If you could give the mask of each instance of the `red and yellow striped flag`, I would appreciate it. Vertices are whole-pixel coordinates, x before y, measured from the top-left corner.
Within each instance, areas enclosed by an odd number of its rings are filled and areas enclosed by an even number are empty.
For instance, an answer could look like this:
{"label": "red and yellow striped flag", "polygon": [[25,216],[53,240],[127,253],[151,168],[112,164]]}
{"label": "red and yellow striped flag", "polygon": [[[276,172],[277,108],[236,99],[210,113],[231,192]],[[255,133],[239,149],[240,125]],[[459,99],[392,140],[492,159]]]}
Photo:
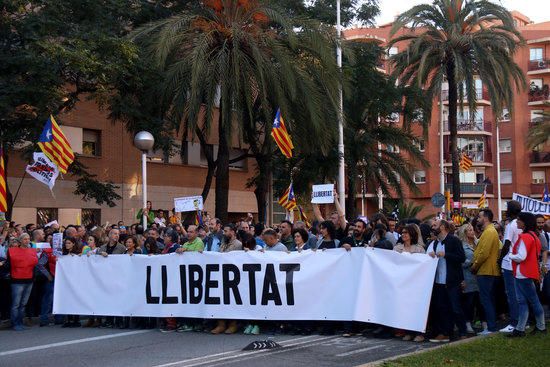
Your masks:
{"label": "red and yellow striped flag", "polygon": [[6,183],[5,166],[3,152],[2,148],[0,146],[0,212],[7,212],[8,207],[7,206],[7,187]]}
{"label": "red and yellow striped flag", "polygon": [[463,153],[460,160],[459,165],[460,169],[464,170],[462,171],[467,171],[472,167],[473,163],[472,159],[465,153]]}
{"label": "red and yellow striped flag", "polygon": [[45,125],[41,135],[40,136],[38,144],[45,155],[55,164],[59,167],[60,172],[66,173],[68,168],[75,158],[73,151],[68,141],[63,132],[56,122],[52,115],[50,116]]}
{"label": "red and yellow striped flag", "polygon": [[488,207],[487,206],[487,195],[486,193],[487,185],[485,185],[484,190],[481,196],[478,201],[477,205],[480,209]]}
{"label": "red and yellow striped flag", "polygon": [[290,135],[289,135],[283,120],[280,109],[278,109],[273,124],[271,135],[284,156],[288,158],[292,158],[292,150],[294,147]]}
{"label": "red and yellow striped flag", "polygon": [[291,211],[295,209],[297,205],[296,199],[294,195],[293,186],[293,185],[291,181],[290,185],[285,191],[278,201],[279,204],[288,211]]}

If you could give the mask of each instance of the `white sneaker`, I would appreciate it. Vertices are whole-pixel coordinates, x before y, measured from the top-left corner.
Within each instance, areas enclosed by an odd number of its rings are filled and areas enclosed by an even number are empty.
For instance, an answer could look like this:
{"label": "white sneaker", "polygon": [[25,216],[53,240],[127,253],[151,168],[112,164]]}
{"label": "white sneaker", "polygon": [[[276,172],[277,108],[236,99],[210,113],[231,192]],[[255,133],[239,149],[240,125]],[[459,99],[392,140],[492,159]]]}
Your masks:
{"label": "white sneaker", "polygon": [[515,328],[511,325],[509,325],[499,330],[499,332],[504,333],[509,333],[513,332]]}
{"label": "white sneaker", "polygon": [[477,333],[478,336],[484,336],[491,335],[493,332],[490,331],[486,329],[481,332]]}

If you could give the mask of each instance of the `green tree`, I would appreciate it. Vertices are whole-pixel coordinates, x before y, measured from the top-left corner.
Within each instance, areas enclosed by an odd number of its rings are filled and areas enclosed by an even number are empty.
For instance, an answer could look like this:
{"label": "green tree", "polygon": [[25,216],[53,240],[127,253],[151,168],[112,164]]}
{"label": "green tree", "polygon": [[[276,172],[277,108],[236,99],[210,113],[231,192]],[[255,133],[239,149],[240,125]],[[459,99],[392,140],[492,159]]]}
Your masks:
{"label": "green tree", "polygon": [[504,106],[512,109],[514,90],[519,91],[526,86],[525,78],[521,70],[513,59],[514,54],[524,42],[519,32],[515,29],[512,16],[504,7],[488,1],[468,0],[435,0],[431,5],[425,4],[415,6],[400,15],[393,24],[391,34],[395,35],[400,29],[403,33],[390,41],[389,46],[403,41],[408,42],[407,48],[391,58],[395,74],[403,84],[422,87],[430,98],[435,98],[440,90],[444,80],[448,81],[449,89],[448,99],[450,142],[449,148],[452,156],[452,188],[454,201],[460,201],[459,154],[457,147],[457,108],[461,107],[465,98],[470,111],[475,111],[477,102],[476,95],[475,77],[479,77],[488,91],[494,115],[500,116]]}
{"label": "green tree", "polygon": [[[527,145],[531,150],[541,145],[546,144],[550,142],[550,111],[544,111],[538,114],[535,121],[535,126],[530,129],[529,130],[527,141]],[[550,104],[546,103],[545,106],[550,108]]]}
{"label": "green tree", "polygon": [[[134,39],[151,51],[151,55],[164,74],[163,95],[175,121],[184,121],[187,129],[193,133],[199,129],[207,135],[216,124],[219,143],[216,164],[216,216],[223,220],[228,219],[229,150],[232,137],[253,144],[259,136],[264,141],[268,139],[275,110],[280,107],[290,130],[297,133],[312,134],[318,137],[317,147],[322,149],[328,139],[321,133],[325,124],[326,106],[335,106],[335,93],[338,80],[331,37],[332,31],[308,20],[290,20],[274,7],[255,1],[220,0],[203,2],[207,5],[193,11],[185,11],[171,18],[155,22],[136,31],[133,35]],[[215,109],[219,109],[218,120],[213,122]],[[299,113],[294,114],[298,101],[300,105]]]}

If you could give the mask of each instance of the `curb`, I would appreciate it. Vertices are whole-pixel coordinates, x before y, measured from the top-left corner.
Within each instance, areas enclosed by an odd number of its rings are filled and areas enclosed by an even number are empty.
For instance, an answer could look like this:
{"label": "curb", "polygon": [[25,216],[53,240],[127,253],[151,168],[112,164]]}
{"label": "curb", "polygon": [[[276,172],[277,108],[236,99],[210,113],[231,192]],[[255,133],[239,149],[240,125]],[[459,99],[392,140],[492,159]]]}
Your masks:
{"label": "curb", "polygon": [[433,347],[423,349],[411,352],[390,357],[375,361],[369,362],[359,365],[354,367],[377,367],[382,365],[383,363],[393,361],[402,358],[415,355],[420,354],[450,346],[460,345],[469,343],[474,341],[483,339],[493,337],[501,333],[496,332],[492,335],[486,336],[475,336],[464,340],[460,340],[449,343],[440,344]]}

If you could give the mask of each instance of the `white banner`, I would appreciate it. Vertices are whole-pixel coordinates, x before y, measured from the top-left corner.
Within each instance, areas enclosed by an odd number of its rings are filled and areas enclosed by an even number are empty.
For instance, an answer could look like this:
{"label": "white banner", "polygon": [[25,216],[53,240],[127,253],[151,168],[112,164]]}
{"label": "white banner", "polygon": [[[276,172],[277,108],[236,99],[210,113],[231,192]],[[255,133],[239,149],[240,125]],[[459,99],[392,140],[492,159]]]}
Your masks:
{"label": "white banner", "polygon": [[512,199],[517,201],[521,203],[523,211],[535,214],[550,215],[550,202],[544,202],[522,195],[514,193]]}
{"label": "white banner", "polygon": [[[408,330],[424,331],[426,324],[437,260],[422,254],[410,254],[378,249],[353,248],[350,252],[340,249],[322,251],[284,252],[269,252],[189,253],[152,256],[140,255],[113,255],[106,258],[99,256],[81,257],[63,256],[57,262],[53,313],[113,316],[189,317],[206,318],[268,320],[353,320],[381,324]],[[94,279],[84,286],[78,279]]]}
{"label": "white banner", "polygon": [[203,210],[203,198],[199,195],[200,196],[182,197],[178,198],[174,198],[174,204],[175,212],[187,212],[192,211]]}
{"label": "white banner", "polygon": [[28,174],[47,186],[52,190],[55,184],[56,179],[59,174],[59,170],[57,166],[49,160],[47,156],[43,153],[33,152],[33,158],[34,162],[30,165],[27,165],[26,170]]}
{"label": "white banner", "polygon": [[319,204],[325,204],[334,203],[334,184],[324,184],[320,185],[312,185],[312,203]]}

